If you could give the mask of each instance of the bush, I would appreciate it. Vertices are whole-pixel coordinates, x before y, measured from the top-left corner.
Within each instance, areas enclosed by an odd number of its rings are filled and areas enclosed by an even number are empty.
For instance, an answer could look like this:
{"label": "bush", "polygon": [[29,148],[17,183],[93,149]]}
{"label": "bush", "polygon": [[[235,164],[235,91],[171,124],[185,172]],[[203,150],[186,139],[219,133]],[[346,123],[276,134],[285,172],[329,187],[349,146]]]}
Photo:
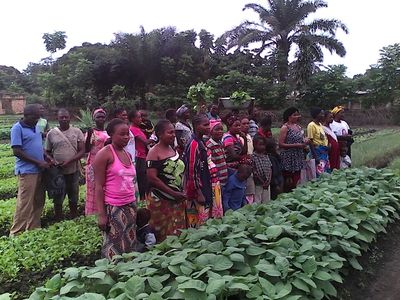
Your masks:
{"label": "bush", "polygon": [[55,296],[103,299],[129,298],[134,299],[225,299],[232,295],[240,298],[259,299],[263,294],[270,299],[290,299],[336,297],[336,289],[333,284],[342,282],[341,273],[349,267],[361,269],[356,257],[366,250],[379,232],[384,232],[388,223],[398,218],[400,192],[398,188],[400,179],[388,170],[362,169],[348,169],[322,178],[318,181],[297,189],[292,193],[283,195],[277,200],[269,204],[249,206],[237,211],[229,213],[222,219],[208,221],[206,225],[197,230],[193,229],[186,230],[178,237],[170,237],[147,253],[135,253],[124,255],[113,263],[103,260],[97,261],[95,267],[70,268],[55,276],[42,287],[35,290],[30,299],[49,299]]}

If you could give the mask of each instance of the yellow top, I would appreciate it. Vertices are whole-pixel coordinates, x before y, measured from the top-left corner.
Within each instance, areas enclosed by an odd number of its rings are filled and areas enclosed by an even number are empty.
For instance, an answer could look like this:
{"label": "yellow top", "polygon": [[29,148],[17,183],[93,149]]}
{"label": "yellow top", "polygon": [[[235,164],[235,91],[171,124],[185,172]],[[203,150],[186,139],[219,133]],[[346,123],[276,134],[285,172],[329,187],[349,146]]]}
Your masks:
{"label": "yellow top", "polygon": [[328,146],[328,140],[321,124],[317,124],[313,121],[308,124],[307,129],[307,137],[311,140],[314,145],[319,146]]}

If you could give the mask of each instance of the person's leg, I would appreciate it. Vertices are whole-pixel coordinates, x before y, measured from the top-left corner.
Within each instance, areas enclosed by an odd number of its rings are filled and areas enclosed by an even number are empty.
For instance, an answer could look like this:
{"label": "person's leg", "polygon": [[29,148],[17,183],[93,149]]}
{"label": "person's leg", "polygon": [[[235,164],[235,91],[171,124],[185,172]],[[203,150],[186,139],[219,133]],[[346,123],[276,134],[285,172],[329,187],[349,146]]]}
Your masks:
{"label": "person's leg", "polygon": [[31,216],[28,220],[27,224],[27,228],[28,230],[38,228],[42,227],[41,226],[41,222],[40,222],[43,209],[45,201],[45,193],[42,174],[38,174],[37,178],[36,187],[34,193],[33,210]]}
{"label": "person's leg", "polygon": [[24,231],[27,229],[27,221],[32,214],[33,210],[34,196],[35,196],[34,192],[36,188],[38,174],[22,174],[18,176],[18,193],[17,197],[16,208],[13,220],[13,224],[10,230],[10,235],[15,235]]}
{"label": "person's leg", "polygon": [[63,219],[63,202],[65,198],[66,194],[67,186],[67,175],[63,175],[64,177],[65,185],[65,189],[63,193],[64,194],[55,195],[53,199],[54,205],[54,211],[55,217],[53,218],[58,221]]}
{"label": "person's leg", "polygon": [[79,180],[80,172],[78,171],[72,174],[65,175],[66,181],[66,192],[68,196],[70,212],[72,218],[73,218],[77,217],[78,213],[77,209],[77,205],[79,197]]}
{"label": "person's leg", "polygon": [[262,194],[262,202],[264,203],[268,203],[271,199],[271,189],[270,187],[267,189],[263,189]]}
{"label": "person's leg", "polygon": [[255,185],[255,198],[254,196],[255,203],[260,204],[262,201],[262,186],[259,185]]}
{"label": "person's leg", "polygon": [[147,189],[147,185],[146,166],[146,160],[142,158],[136,158],[136,175],[139,191],[140,197],[141,199],[140,200],[144,201]]}

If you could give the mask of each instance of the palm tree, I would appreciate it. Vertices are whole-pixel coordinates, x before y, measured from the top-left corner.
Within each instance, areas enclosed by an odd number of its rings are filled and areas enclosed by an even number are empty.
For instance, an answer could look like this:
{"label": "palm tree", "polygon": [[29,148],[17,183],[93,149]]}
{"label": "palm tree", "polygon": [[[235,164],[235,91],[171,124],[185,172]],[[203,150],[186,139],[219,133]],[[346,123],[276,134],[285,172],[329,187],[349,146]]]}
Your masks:
{"label": "palm tree", "polygon": [[297,45],[296,57],[299,58],[301,63],[319,62],[323,60],[323,55],[322,48],[328,49],[331,53],[335,53],[342,57],[346,54],[345,46],[334,36],[339,28],[348,34],[348,28],[340,21],[336,19],[316,19],[310,22],[306,21],[310,14],[314,13],[320,8],[327,7],[327,3],[322,0],[267,0],[268,4],[268,9],[258,4],[252,3],[246,4],[243,10],[251,9],[259,14],[259,22],[246,21],[235,28],[225,33],[222,37],[226,42],[227,48],[230,49],[237,47],[237,51],[243,48],[248,48],[250,44],[258,43],[259,47],[252,48],[255,53],[260,55],[269,49],[269,55],[275,59],[279,81],[286,81],[288,73],[288,62],[289,53],[293,45]]}

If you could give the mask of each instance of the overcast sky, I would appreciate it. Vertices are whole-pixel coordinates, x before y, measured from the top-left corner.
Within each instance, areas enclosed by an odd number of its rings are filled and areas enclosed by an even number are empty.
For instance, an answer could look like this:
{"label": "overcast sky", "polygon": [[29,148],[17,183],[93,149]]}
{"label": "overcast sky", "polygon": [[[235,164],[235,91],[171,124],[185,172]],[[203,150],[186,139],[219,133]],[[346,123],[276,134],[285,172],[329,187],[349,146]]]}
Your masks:
{"label": "overcast sky", "polygon": [[[0,65],[14,66],[22,71],[29,62],[39,62],[41,58],[48,56],[42,38],[43,33],[61,30],[67,33],[67,50],[84,42],[99,43],[109,43],[113,38],[113,34],[119,32],[135,33],[139,31],[139,26],[143,25],[146,31],[166,26],[175,26],[179,31],[191,29],[198,31],[203,28],[218,36],[246,19],[255,19],[256,15],[250,11],[242,12],[245,3],[254,2],[266,5],[267,1],[249,0],[123,0],[60,0],[0,0]],[[343,42],[347,50],[346,58],[341,58],[327,54],[324,64],[345,64],[348,68],[348,75],[363,73],[371,64],[375,64],[379,56],[379,50],[383,47],[400,41],[400,0],[328,0],[328,8],[320,10],[315,17],[334,18],[340,19],[348,26],[350,33],[346,35],[339,32],[338,36]]]}

